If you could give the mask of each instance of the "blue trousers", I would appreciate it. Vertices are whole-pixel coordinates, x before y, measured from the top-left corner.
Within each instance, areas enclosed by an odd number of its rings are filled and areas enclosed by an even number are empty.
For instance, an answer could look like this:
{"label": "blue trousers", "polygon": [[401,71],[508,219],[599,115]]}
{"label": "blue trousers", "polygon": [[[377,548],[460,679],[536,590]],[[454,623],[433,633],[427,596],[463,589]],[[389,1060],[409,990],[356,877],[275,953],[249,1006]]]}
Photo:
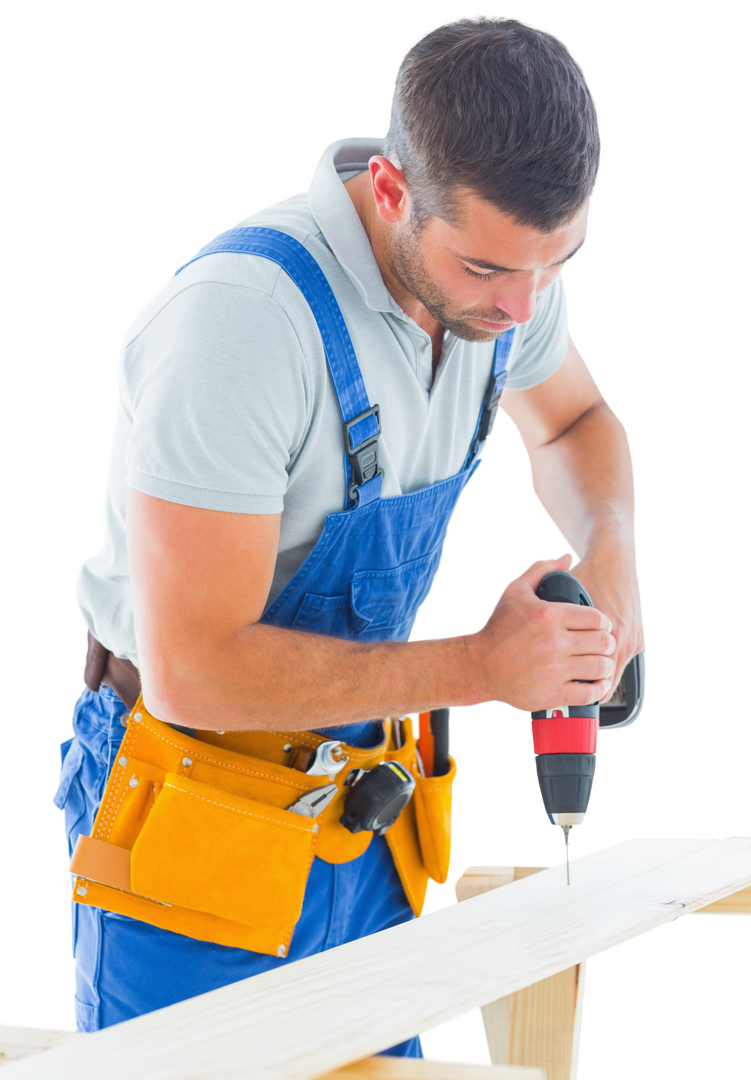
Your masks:
{"label": "blue trousers", "polygon": [[[288,957],[280,958],[196,940],[117,914],[79,904],[73,904],[74,953],[76,960],[76,1012],[79,1031],[94,1031],[334,947],[409,920],[413,916],[384,837],[375,837],[362,857],[336,866],[314,858],[307,885],[302,913],[293,935]],[[63,763],[56,804],[64,810],[71,852],[79,834],[90,835],[109,771],[124,733],[120,720],[128,711],[118,697],[106,687],[95,693],[84,691],[74,711],[74,738],[62,746]],[[385,1052],[392,1055],[422,1057],[420,1042],[417,1036]]]}

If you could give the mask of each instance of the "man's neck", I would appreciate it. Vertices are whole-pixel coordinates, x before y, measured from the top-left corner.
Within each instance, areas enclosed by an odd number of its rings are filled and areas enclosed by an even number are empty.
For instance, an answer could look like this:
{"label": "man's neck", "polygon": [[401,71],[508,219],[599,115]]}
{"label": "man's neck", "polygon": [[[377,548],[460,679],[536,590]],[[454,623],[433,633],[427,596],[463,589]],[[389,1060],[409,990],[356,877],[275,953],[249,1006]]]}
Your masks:
{"label": "man's neck", "polygon": [[401,309],[430,336],[433,344],[433,370],[434,376],[440,359],[443,343],[444,329],[417,298],[411,294],[391,271],[386,257],[388,229],[392,227],[381,218],[377,211],[373,197],[369,171],[365,171],[345,182],[345,186],[370,242],[377,263],[387,289]]}

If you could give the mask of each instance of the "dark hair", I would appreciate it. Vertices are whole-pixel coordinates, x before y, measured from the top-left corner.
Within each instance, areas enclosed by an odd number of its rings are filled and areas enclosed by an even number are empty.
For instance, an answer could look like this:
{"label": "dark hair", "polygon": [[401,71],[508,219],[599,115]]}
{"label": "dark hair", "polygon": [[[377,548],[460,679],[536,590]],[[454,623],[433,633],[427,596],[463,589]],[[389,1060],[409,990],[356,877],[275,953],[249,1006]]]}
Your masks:
{"label": "dark hair", "polygon": [[521,223],[548,233],[572,217],[593,190],[599,159],[599,139],[595,107],[582,72],[562,43],[552,36],[510,19],[463,19],[432,31],[410,50],[398,72],[385,153],[398,159],[413,201],[418,224],[435,213],[449,220],[456,216],[454,197],[458,188],[468,188]]}

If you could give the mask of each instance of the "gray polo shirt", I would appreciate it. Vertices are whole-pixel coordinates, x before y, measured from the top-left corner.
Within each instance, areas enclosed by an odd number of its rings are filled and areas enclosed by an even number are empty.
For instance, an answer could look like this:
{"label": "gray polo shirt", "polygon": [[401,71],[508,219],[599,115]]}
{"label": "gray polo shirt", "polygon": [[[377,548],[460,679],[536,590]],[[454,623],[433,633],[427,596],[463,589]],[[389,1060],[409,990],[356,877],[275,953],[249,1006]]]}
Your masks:
{"label": "gray polo shirt", "polygon": [[[127,486],[159,498],[205,509],[254,514],[282,513],[280,545],[270,600],[280,591],[311,550],[329,513],[344,508],[343,427],[317,326],[301,294],[277,265],[259,257],[233,253],[211,255],[195,261],[171,281],[137,319],[127,335],[120,362],[120,399],[110,466],[104,550],[82,566],[77,594],[88,627],[110,650],[137,663],[126,545],[125,511]],[[455,474],[464,460],[491,370],[493,343],[467,343],[447,333],[435,382],[432,378],[432,345],[428,334],[401,310],[386,289],[371,247],[342,181],[366,168],[369,157],[382,151],[378,139],[354,139],[332,144],[322,157],[309,191],[241,222],[283,230],[302,242],[323,269],[345,317],[371,403],[380,404],[382,428],[379,453],[385,497],[409,492]],[[526,389],[547,379],[563,361],[567,340],[565,300],[560,279],[539,300],[531,322],[517,327],[509,361],[509,389]]]}

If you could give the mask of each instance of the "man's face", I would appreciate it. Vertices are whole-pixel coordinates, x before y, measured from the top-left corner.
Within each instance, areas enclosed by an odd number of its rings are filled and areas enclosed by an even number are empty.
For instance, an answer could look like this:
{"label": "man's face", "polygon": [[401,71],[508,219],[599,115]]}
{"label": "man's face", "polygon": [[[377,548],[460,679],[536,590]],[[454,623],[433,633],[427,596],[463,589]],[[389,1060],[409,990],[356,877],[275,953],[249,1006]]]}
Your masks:
{"label": "man's face", "polygon": [[390,273],[444,327],[461,339],[478,342],[492,340],[516,324],[529,321],[534,314],[536,298],[556,280],[564,263],[579,249],[586,235],[588,200],[572,220],[551,233],[542,233],[532,227],[519,225],[514,219],[469,191],[457,197],[457,222],[453,225],[435,215],[417,226],[409,212],[387,232],[384,252]]}

